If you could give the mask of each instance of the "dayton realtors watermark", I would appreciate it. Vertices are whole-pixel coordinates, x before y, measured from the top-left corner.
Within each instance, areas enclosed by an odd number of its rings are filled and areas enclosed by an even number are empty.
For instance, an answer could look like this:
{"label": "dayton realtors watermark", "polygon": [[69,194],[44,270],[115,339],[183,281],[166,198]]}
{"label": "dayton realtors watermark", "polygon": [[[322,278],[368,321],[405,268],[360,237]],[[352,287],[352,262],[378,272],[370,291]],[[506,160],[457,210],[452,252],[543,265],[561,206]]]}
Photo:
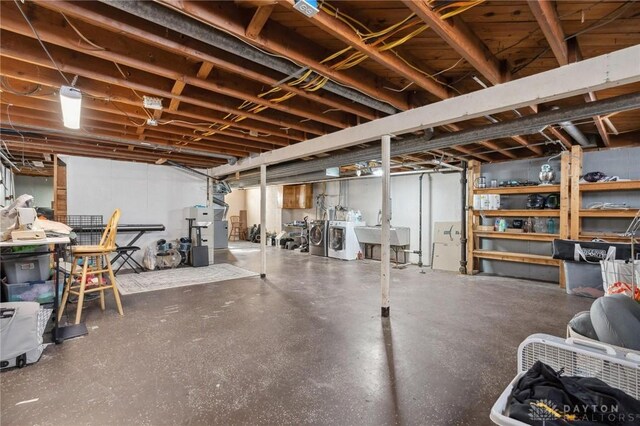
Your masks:
{"label": "dayton realtors watermark", "polygon": [[636,421],[640,421],[640,413],[620,413],[618,405],[563,405],[561,408],[549,400],[540,400],[530,405],[529,416],[533,421],[540,421],[544,424],[546,421],[550,421],[562,419],[568,422],[577,421],[586,421],[600,423],[632,423]]}

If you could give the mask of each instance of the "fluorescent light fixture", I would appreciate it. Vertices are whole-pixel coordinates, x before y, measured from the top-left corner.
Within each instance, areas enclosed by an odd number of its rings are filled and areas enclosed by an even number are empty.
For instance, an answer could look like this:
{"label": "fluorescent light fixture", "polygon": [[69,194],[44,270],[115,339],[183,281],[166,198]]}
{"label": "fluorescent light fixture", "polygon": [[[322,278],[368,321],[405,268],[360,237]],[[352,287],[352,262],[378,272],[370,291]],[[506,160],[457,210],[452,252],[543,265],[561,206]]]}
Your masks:
{"label": "fluorescent light fixture", "polygon": [[340,175],[340,169],[341,168],[337,167],[326,168],[326,176],[333,177],[339,177]]}
{"label": "fluorescent light fixture", "polygon": [[157,110],[162,110],[163,108],[162,102],[162,98],[156,97],[145,96],[147,95],[143,96],[143,105],[145,108]]}
{"label": "fluorescent light fixture", "polygon": [[82,95],[80,90],[70,86],[60,86],[60,100],[62,111],[64,126],[71,129],[80,129],[80,119],[81,109]]}

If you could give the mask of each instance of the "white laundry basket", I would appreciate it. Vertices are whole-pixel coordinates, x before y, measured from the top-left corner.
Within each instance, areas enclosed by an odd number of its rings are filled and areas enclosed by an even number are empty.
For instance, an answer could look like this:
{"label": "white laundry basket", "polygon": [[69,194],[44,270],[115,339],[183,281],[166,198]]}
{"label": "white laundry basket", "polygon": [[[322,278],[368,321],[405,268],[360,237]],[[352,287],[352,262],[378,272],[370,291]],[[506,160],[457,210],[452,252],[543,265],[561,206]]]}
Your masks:
{"label": "white laundry basket", "polygon": [[508,400],[513,388],[521,377],[539,360],[557,371],[564,368],[564,375],[569,376],[595,377],[635,398],[640,400],[640,355],[636,352],[630,352],[595,341],[584,341],[572,338],[565,339],[545,334],[535,334],[530,336],[521,343],[518,349],[518,373],[500,396],[491,409],[490,418],[495,424],[507,426],[518,426],[527,424],[505,416]]}

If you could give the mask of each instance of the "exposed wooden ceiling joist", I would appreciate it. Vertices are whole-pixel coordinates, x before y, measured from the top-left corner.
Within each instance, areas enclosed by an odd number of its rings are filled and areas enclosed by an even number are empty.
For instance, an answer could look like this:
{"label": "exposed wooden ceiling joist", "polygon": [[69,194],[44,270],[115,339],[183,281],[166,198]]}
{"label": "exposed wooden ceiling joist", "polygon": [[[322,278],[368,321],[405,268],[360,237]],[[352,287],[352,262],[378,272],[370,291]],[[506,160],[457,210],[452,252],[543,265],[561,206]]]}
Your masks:
{"label": "exposed wooden ceiling joist", "polygon": [[[366,43],[348,26],[343,22],[325,13],[318,13],[310,19],[312,23],[328,33],[361,52],[382,65],[391,69],[441,99],[445,99],[451,96],[446,87],[440,84],[435,80],[409,65],[391,52],[382,52],[376,47],[371,46]],[[279,4],[293,11],[294,4],[294,0],[280,0]]]}
{"label": "exposed wooden ceiling joist", "polygon": [[[555,3],[549,0],[528,0],[528,4],[560,66],[566,65],[572,61],[577,61],[582,59],[577,40],[573,39],[571,44],[568,43],[559,17],[555,7]],[[610,146],[610,141],[609,136],[601,117],[595,116],[593,119],[604,146]],[[590,92],[584,95],[586,102],[592,102],[598,99],[594,92]]]}
{"label": "exposed wooden ceiling joist", "polygon": [[474,33],[459,16],[454,16],[448,19],[442,19],[442,15],[432,10],[424,1],[402,0],[405,5],[419,17],[450,46],[486,78],[493,84],[499,84],[509,80],[509,75],[500,62],[484,43]]}
{"label": "exposed wooden ceiling joist", "polygon": [[279,78],[275,78],[263,70],[254,70],[253,67],[247,66],[237,59],[225,59],[225,52],[217,51],[213,55],[211,47],[195,40],[186,38],[145,21],[141,22],[133,16],[121,13],[112,9],[109,15],[98,12],[106,7],[92,1],[90,9],[86,7],[86,3],[72,3],[64,1],[44,1],[37,3],[42,7],[57,11],[97,27],[108,30],[171,52],[178,55],[185,56],[197,61],[210,62],[216,67],[271,87],[277,87],[283,90],[325,105],[330,108],[338,108],[346,112],[368,119],[374,119],[377,115],[371,109],[339,99],[334,95],[324,93],[320,94],[301,90],[283,83],[278,85]]}

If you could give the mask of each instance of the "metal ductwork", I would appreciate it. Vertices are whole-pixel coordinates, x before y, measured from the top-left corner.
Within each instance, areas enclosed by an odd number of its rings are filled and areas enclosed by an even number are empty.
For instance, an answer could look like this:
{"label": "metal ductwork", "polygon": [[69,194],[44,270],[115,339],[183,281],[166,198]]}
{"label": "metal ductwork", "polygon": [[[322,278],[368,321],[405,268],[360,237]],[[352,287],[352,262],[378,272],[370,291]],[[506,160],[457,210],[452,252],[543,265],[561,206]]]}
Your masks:
{"label": "metal ductwork", "polygon": [[[101,2],[166,28],[193,38],[214,47],[244,58],[263,66],[267,67],[289,76],[299,72],[301,67],[287,60],[267,54],[256,48],[224,32],[156,3],[147,1],[100,0]],[[340,85],[330,80],[322,87],[330,92],[371,108],[389,114],[396,114],[397,108],[368,96],[356,90]]]}
{"label": "metal ductwork", "polygon": [[[433,138],[430,134],[422,136],[408,138],[393,142],[391,146],[391,156],[407,155],[459,145],[465,145],[482,141],[503,138],[520,135],[538,133],[542,128],[569,120],[579,120],[595,116],[621,111],[640,108],[640,93],[630,94],[561,109],[556,109],[507,121],[452,133]],[[268,168],[268,181],[282,180],[289,176],[289,180],[314,171],[324,171],[326,168],[356,163],[362,161],[377,160],[381,159],[381,149],[377,146],[363,149],[320,159],[270,166]],[[255,172],[249,172],[240,175],[240,180],[243,184],[252,185],[260,180]]]}
{"label": "metal ductwork", "polygon": [[579,144],[584,147],[588,146],[592,144],[580,129],[576,126],[570,121],[566,121],[559,123],[562,128]]}
{"label": "metal ductwork", "polygon": [[[584,147],[588,146],[592,144],[580,129],[571,121],[563,121],[559,123],[562,128],[579,144]],[[555,106],[550,109],[553,110],[558,110],[560,107]]]}

